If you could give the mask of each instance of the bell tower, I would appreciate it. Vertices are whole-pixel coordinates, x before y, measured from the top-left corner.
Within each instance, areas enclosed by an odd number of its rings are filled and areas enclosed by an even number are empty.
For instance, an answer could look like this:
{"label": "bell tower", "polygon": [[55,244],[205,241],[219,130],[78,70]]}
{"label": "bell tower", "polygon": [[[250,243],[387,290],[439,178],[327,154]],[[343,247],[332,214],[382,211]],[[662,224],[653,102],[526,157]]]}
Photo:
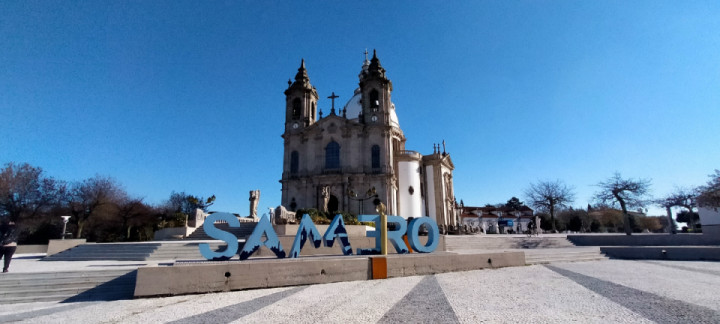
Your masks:
{"label": "bell tower", "polygon": [[368,125],[389,125],[389,113],[391,101],[392,82],[386,77],[385,70],[381,65],[374,49],[373,56],[369,63],[366,58],[366,63],[360,75],[360,81],[359,85],[362,93],[362,122]]}
{"label": "bell tower", "polygon": [[284,93],[286,96],[286,112],[285,133],[288,133],[301,130],[308,126],[312,125],[317,120],[317,108],[318,94],[316,89],[310,83],[303,59],[293,82],[288,79],[288,87]]}

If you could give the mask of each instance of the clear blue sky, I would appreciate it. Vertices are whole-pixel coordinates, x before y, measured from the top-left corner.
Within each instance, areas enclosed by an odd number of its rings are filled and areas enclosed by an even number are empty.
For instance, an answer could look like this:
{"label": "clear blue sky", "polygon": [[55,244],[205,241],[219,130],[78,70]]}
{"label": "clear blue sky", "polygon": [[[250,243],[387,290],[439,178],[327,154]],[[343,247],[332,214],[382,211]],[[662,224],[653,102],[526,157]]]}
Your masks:
{"label": "clear blue sky", "polygon": [[331,100],[325,99],[333,90],[344,104],[356,87],[365,48],[376,50],[394,85],[393,100],[410,149],[429,155],[433,144],[445,140],[455,165],[455,195],[469,206],[504,202],[523,193],[530,182],[557,178],[576,188],[576,207],[586,207],[596,189],[593,185],[617,172],[627,177],[652,179],[652,194],[662,197],[675,187],[703,185],[720,161],[720,1],[491,1],[413,2],[175,1],[1,1],[0,14],[0,163],[23,162],[42,167],[48,175],[65,180],[80,180],[97,174],[115,177],[132,194],[158,204],[174,190],[204,196],[217,195],[215,210],[248,213],[248,190],[261,189],[260,211],[279,205],[282,162],[285,88],[304,57],[311,81],[322,98],[319,107],[328,113]]}

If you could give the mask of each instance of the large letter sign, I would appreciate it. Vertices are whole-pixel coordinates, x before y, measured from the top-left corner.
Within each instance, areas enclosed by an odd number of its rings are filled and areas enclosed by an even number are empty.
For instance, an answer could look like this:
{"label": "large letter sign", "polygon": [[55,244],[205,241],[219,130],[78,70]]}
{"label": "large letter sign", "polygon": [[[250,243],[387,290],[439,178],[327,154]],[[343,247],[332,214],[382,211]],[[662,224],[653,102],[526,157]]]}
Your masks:
{"label": "large letter sign", "polygon": [[238,240],[232,233],[221,230],[214,226],[215,222],[220,221],[226,221],[230,227],[239,227],[240,223],[234,215],[229,213],[213,213],[208,216],[203,224],[203,228],[206,234],[212,238],[225,241],[228,247],[222,252],[218,251],[217,252],[211,251],[209,244],[205,243],[199,244],[200,254],[208,260],[226,260],[232,258],[236,253],[238,249]]}
{"label": "large letter sign", "polygon": [[[402,237],[407,234],[409,245],[413,250],[422,253],[431,253],[438,247],[439,231],[436,222],[428,217],[415,218],[408,223],[403,217],[387,215],[387,223],[394,223],[393,230],[387,232],[388,239],[398,254],[408,253],[409,249]],[[310,239],[314,248],[319,248],[322,242],[327,247],[332,247],[336,239],[338,240],[344,255],[352,255],[352,249],[344,222],[341,214],[337,214],[322,237],[309,216],[304,214],[288,257],[297,258],[300,254],[301,250],[308,238]],[[223,251],[212,251],[207,243],[199,244],[200,253],[208,260],[228,260],[238,253],[238,238],[231,233],[222,230],[215,227],[215,222],[222,221],[227,222],[230,227],[239,227],[240,223],[235,215],[228,213],[212,213],[205,221],[203,228],[207,235],[214,239],[224,241],[228,247]],[[268,217],[261,217],[239,254],[239,260],[246,260],[262,246],[265,246],[275,253],[278,258],[285,258],[286,254],[280,241]],[[366,237],[375,237],[375,247],[371,249],[357,249],[357,255],[379,254],[381,245],[380,216],[376,215],[359,215],[357,219],[361,222],[375,222],[376,231],[366,231]],[[421,226],[425,226],[428,231],[428,239],[425,245],[420,242],[419,233]],[[263,235],[267,238],[264,242]]]}

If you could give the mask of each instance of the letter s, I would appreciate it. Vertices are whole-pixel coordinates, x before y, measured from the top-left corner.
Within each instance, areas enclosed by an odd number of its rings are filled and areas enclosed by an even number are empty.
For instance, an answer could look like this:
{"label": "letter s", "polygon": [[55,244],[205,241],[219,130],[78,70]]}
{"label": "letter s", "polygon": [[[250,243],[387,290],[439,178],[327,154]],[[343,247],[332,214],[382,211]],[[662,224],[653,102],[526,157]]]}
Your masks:
{"label": "letter s", "polygon": [[210,248],[208,243],[203,243],[199,244],[199,249],[202,256],[209,260],[226,260],[232,258],[237,253],[238,247],[238,239],[232,233],[224,231],[215,227],[214,223],[221,220],[227,222],[230,227],[239,227],[240,223],[234,215],[229,213],[213,213],[206,218],[203,227],[205,233],[213,239],[221,240],[227,243],[227,247],[223,252],[212,251]]}

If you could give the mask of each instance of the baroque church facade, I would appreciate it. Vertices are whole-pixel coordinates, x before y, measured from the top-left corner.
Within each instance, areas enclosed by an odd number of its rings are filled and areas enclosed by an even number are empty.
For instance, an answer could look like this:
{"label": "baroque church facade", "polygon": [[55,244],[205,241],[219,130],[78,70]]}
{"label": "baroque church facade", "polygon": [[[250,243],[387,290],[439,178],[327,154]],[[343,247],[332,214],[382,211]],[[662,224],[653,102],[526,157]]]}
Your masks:
{"label": "baroque church facade", "polygon": [[330,112],[326,115],[318,108],[319,93],[311,83],[303,60],[294,81],[288,81],[288,87],[285,91],[286,101],[286,111],[284,133],[284,158],[282,177],[282,205],[292,211],[309,208],[330,212],[343,211],[359,214],[376,214],[373,200],[378,199],[387,205],[387,214],[408,217],[433,217],[439,225],[457,225],[458,219],[453,187],[453,164],[448,153],[440,151],[440,145],[433,145],[433,154],[423,155],[405,148],[406,139],[400,126],[395,106],[391,99],[392,85],[374,50],[372,59],[365,58],[359,77],[359,86],[347,103],[336,111],[334,91],[329,98],[333,101]]}

